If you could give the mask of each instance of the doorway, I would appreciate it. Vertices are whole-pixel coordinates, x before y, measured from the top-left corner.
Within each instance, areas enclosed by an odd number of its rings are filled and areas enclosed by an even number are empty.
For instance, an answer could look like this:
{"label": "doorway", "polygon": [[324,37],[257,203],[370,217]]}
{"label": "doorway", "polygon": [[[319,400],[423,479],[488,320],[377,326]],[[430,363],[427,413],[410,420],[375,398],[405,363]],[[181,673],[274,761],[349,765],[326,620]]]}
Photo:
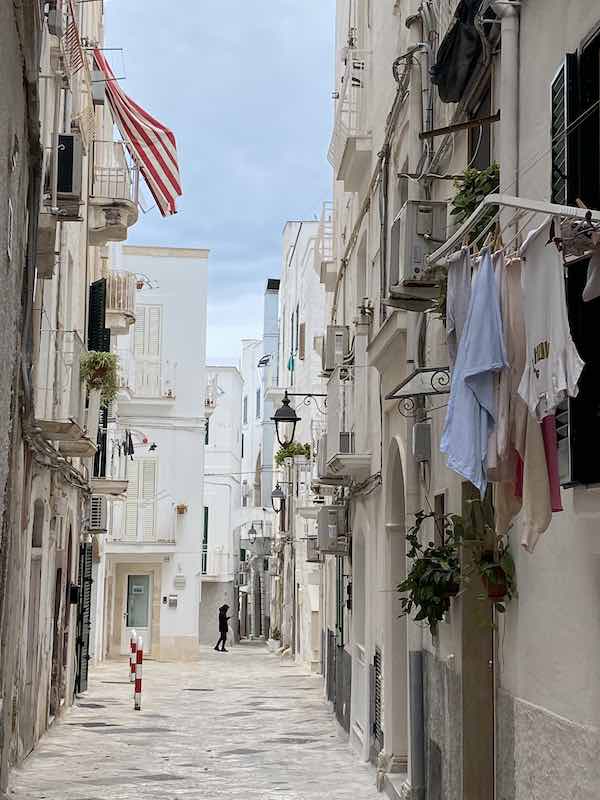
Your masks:
{"label": "doorway", "polygon": [[151,574],[126,574],[124,578],[124,591],[126,602],[125,607],[122,645],[121,649],[123,654],[128,653],[130,638],[134,629],[137,636],[142,637],[144,650],[148,654],[151,650],[152,583]]}

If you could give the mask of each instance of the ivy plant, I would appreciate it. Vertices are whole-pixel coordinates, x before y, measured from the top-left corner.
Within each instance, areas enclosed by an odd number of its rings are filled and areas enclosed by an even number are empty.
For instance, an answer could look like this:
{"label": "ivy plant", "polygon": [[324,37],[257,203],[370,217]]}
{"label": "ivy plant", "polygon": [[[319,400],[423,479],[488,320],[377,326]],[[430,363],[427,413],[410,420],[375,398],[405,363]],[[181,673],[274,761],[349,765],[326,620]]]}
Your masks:
{"label": "ivy plant", "polygon": [[275,455],[276,466],[281,467],[287,458],[292,458],[296,456],[304,456],[310,459],[311,455],[311,445],[308,443],[302,444],[293,442],[280,448]]}
{"label": "ivy plant", "polygon": [[[416,610],[415,621],[426,621],[433,635],[437,633],[438,624],[449,610],[451,598],[459,593],[461,581],[460,544],[464,534],[464,524],[461,516],[455,515],[447,515],[440,520],[433,512],[428,513],[421,510],[417,512],[415,525],[407,534],[406,538],[409,545],[408,556],[413,561],[406,577],[398,586],[402,614],[407,615]],[[435,519],[436,524],[443,526],[439,542],[429,541],[424,544],[421,540],[421,530],[425,522],[430,519]]]}
{"label": "ivy plant", "polygon": [[91,351],[82,355],[80,366],[80,377],[89,390],[100,390],[102,403],[105,407],[116,398],[118,391],[118,361],[116,353]]}

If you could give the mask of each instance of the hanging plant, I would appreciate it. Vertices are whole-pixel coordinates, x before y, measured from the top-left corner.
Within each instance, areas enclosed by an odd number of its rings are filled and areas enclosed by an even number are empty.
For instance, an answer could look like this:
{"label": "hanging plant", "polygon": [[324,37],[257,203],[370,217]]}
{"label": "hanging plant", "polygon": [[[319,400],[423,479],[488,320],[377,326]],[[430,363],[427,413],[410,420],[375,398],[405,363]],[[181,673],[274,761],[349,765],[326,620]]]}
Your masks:
{"label": "hanging plant", "polygon": [[443,530],[440,543],[430,541],[425,544],[421,543],[421,528],[426,520],[435,519],[438,526],[440,522],[434,513],[427,513],[421,510],[417,512],[415,526],[408,532],[406,538],[409,545],[408,558],[412,559],[411,567],[406,577],[397,587],[400,597],[400,602],[403,615],[407,615],[416,610],[415,621],[426,621],[433,636],[437,633],[438,624],[449,610],[451,598],[459,593],[461,582],[460,545],[465,527],[461,516],[455,515],[446,515],[442,521]]}
{"label": "hanging plant", "polygon": [[[450,214],[460,226],[477,208],[486,196],[498,189],[500,177],[498,164],[495,162],[483,170],[468,168],[453,182],[456,193],[452,201]],[[446,325],[447,269],[445,267],[439,280],[440,286],[440,293],[432,310]],[[470,241],[475,241],[486,228],[495,216],[498,210],[496,206],[490,206],[470,232]]]}
{"label": "hanging plant", "polygon": [[292,458],[296,456],[304,456],[310,460],[311,454],[311,445],[308,443],[302,444],[293,442],[280,448],[275,455],[276,466],[281,467],[287,458]]}
{"label": "hanging plant", "polygon": [[476,558],[476,565],[486,592],[485,597],[492,602],[499,613],[504,613],[506,609],[506,601],[512,599],[516,593],[515,568],[509,542],[507,537],[497,536],[495,549],[487,548],[483,544],[480,548]]}
{"label": "hanging plant", "polygon": [[89,390],[100,390],[102,403],[105,407],[116,398],[118,391],[118,360],[116,354],[108,352],[89,351],[82,356],[80,366],[80,377]]}

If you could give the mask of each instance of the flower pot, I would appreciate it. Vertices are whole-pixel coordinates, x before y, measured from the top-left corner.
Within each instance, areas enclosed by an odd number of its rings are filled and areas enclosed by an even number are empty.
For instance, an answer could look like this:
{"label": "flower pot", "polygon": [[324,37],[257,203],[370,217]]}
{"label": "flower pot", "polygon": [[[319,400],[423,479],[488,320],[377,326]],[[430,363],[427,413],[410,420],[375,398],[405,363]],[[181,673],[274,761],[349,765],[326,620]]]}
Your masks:
{"label": "flower pot", "polygon": [[508,589],[505,572],[499,565],[493,569],[493,579],[486,575],[482,575],[482,581],[486,590],[489,599],[496,601],[502,600],[506,596]]}
{"label": "flower pot", "polygon": [[136,286],[137,290],[142,290],[144,286],[144,282],[143,280],[140,280],[136,281]]}

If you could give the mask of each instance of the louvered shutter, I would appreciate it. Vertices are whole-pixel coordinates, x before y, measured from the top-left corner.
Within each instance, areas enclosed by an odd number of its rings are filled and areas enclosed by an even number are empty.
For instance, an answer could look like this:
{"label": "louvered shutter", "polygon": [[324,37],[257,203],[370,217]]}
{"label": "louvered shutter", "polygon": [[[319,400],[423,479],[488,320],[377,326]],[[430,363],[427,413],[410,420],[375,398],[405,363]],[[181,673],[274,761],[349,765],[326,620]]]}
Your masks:
{"label": "louvered shutter", "polygon": [[567,204],[574,201],[573,180],[575,169],[574,159],[576,155],[576,133],[567,135],[567,127],[576,118],[577,90],[577,55],[568,53],[551,85],[551,140],[552,144],[551,155],[552,172],[551,179],[551,200],[556,203]]}
{"label": "louvered shutter", "polygon": [[88,333],[87,347],[89,351],[96,351],[107,352],[110,348],[110,333],[106,328],[105,323],[107,282],[105,278],[91,283],[89,290]]}
{"label": "louvered shutter", "polygon": [[141,513],[142,519],[143,541],[154,541],[156,538],[156,461],[152,460],[145,460],[141,462],[140,477],[140,495],[142,511]]}
{"label": "louvered shutter", "polygon": [[99,427],[97,437],[97,451],[94,460],[94,477],[106,477],[107,453],[107,435],[108,419],[109,415],[107,406],[101,410]]}
{"label": "louvered shutter", "polygon": [[80,585],[80,596],[78,613],[76,651],[77,659],[76,692],[80,693],[87,690],[88,682],[89,649],[91,614],[92,564],[92,543],[85,543],[80,545],[79,581]]}
{"label": "louvered shutter", "polygon": [[305,357],[306,339],[306,323],[302,322],[299,327],[299,359],[303,361]]}
{"label": "louvered shutter", "polygon": [[161,306],[139,306],[136,310],[135,337],[136,377],[136,392],[141,396],[160,396],[161,391],[161,366],[160,362],[161,346],[162,312]]}
{"label": "louvered shutter", "polygon": [[129,461],[128,466],[127,476],[128,482],[125,517],[125,541],[137,541],[139,498],[139,461]]}
{"label": "louvered shutter", "polygon": [[146,325],[146,308],[143,306],[136,306],[136,316],[134,328],[134,338],[135,342],[134,347],[135,357],[143,357],[145,353]]}

